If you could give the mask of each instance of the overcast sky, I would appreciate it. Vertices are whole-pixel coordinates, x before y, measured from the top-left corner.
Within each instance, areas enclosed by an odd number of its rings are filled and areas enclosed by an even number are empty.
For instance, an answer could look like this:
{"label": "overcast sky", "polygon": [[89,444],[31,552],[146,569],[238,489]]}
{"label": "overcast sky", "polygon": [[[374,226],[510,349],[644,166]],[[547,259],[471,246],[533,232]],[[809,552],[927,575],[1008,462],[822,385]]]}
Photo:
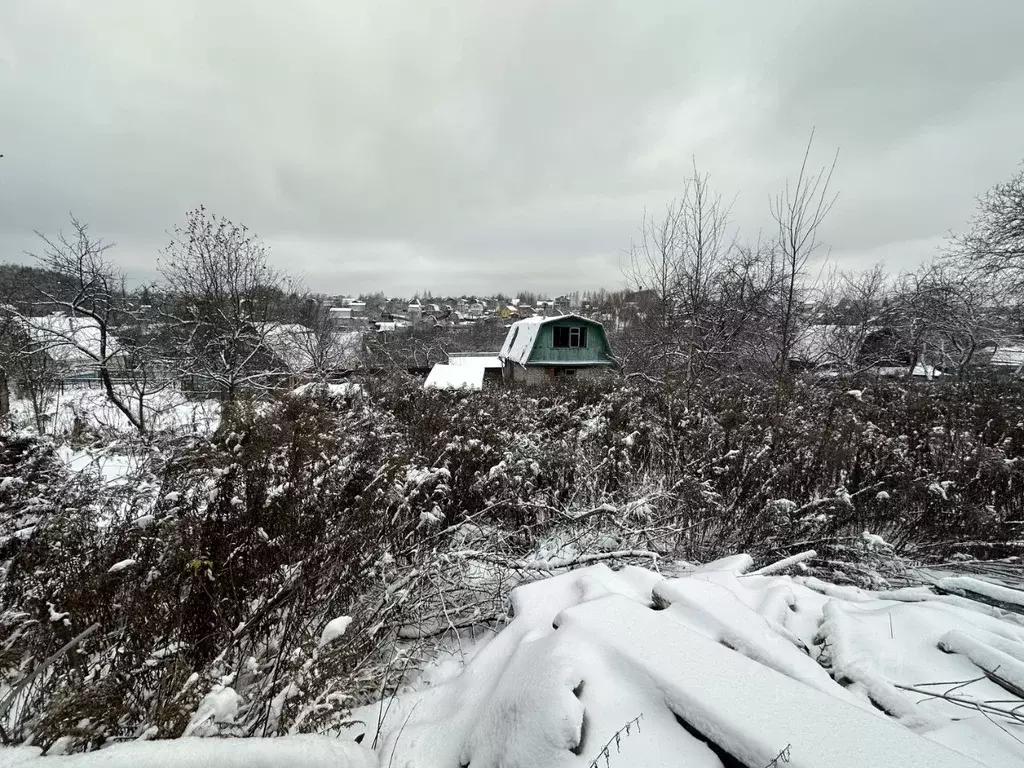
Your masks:
{"label": "overcast sky", "polygon": [[464,0],[164,0],[6,0],[0,24],[0,238],[0,260],[23,260],[34,230],[56,231],[72,211],[118,247],[114,255],[135,278],[150,279],[167,232],[196,204],[248,225],[271,243],[273,259],[320,292],[384,291],[393,294],[620,288],[622,257],[647,208],[658,209],[678,192],[693,157],[734,205],[735,226],[751,237],[767,223],[768,195],[796,171],[809,131],[816,127],[815,159],[822,164],[840,149],[834,187],[841,195],[823,234],[839,267],[859,267],[883,260],[894,270],[917,265],[970,216],[976,195],[1013,172],[1024,156],[1024,58],[1020,54],[1023,0],[621,0]]}

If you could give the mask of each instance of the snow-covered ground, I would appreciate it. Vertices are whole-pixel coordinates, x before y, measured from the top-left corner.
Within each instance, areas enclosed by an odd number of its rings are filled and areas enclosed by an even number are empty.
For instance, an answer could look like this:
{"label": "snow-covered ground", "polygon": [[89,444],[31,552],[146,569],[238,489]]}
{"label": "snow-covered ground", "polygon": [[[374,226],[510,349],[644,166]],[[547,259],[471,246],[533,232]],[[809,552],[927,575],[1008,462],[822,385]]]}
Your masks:
{"label": "snow-covered ground", "polygon": [[647,569],[630,567],[614,572],[601,564],[518,587],[511,596],[515,619],[495,637],[461,647],[466,666],[450,661],[426,671],[418,690],[354,713],[366,724],[368,740],[377,735],[381,764],[421,768],[549,766],[768,766],[783,753],[791,766],[815,766],[1024,766],[1024,617],[953,595],[940,595],[926,587],[875,593],[801,577],[749,575],[750,559],[740,555],[668,580]]}
{"label": "snow-covered ground", "polygon": [[139,471],[144,460],[142,456],[101,449],[82,448],[76,449],[66,444],[60,444],[57,449],[57,455],[71,470],[81,473],[95,473],[104,483],[117,484],[126,482],[127,478]]}
{"label": "snow-covered ground", "polygon": [[[71,434],[77,419],[90,428],[108,434],[124,434],[134,432],[134,428],[125,415],[110,402],[103,389],[94,387],[68,387],[61,393],[55,393],[45,408],[47,433],[58,436]],[[144,410],[148,429],[155,432],[172,430],[193,434],[207,433],[216,427],[219,417],[219,405],[214,401],[198,401],[189,399],[177,389],[170,388],[146,397]],[[14,425],[31,428],[35,426],[31,403],[26,399],[13,399],[11,405],[11,418]]]}

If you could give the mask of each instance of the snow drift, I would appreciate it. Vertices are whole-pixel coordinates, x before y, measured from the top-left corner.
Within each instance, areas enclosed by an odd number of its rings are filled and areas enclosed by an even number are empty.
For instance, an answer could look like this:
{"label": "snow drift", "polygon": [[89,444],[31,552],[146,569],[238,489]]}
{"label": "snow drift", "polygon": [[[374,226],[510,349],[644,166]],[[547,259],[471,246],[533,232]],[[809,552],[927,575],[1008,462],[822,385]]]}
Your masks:
{"label": "snow drift", "polygon": [[988,673],[996,662],[1024,658],[1024,626],[1017,615],[924,588],[875,593],[797,577],[749,575],[750,559],[737,556],[668,580],[647,569],[594,566],[519,587],[512,594],[513,621],[493,639],[463,648],[468,663],[454,676],[437,676],[418,689],[358,713],[370,731],[383,719],[379,740],[381,764],[435,768],[507,768],[615,766],[767,766],[782,755],[794,766],[852,768],[886,765],[927,768],[1024,764],[1024,724],[1009,713],[1024,702],[1013,690],[1019,666],[1006,665],[1006,679]]}

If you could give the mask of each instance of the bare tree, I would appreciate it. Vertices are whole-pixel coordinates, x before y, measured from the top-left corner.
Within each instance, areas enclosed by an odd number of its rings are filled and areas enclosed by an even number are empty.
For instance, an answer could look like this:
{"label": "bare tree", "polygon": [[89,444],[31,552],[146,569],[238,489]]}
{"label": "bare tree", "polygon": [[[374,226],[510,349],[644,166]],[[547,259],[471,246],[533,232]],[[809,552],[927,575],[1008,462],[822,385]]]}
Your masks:
{"label": "bare tree", "polygon": [[324,381],[336,373],[354,367],[360,354],[362,346],[362,332],[332,326],[326,307],[319,305],[304,312],[301,323],[273,324],[267,335],[267,345],[274,361],[281,364],[292,374],[309,380]]}
{"label": "bare tree", "polygon": [[175,229],[170,243],[163,252],[160,270],[171,303],[163,312],[173,328],[181,358],[182,372],[199,386],[215,391],[224,408],[230,407],[242,390],[263,389],[279,381],[286,372],[271,365],[272,354],[267,341],[279,319],[278,314],[287,284],[284,274],[268,263],[266,249],[262,241],[245,227],[198,208],[188,213],[184,226]]}
{"label": "bare tree", "polygon": [[685,180],[682,194],[669,204],[662,217],[645,216],[639,240],[631,246],[625,272],[627,282],[639,297],[639,312],[633,323],[632,348],[627,344],[626,364],[656,375],[665,383],[677,379],[688,383],[697,378],[719,350],[715,342],[720,341],[723,277],[730,268],[737,249],[730,232],[729,208],[711,188],[709,178],[694,166],[692,176]]}
{"label": "bare tree", "polygon": [[739,246],[721,275],[718,342],[717,347],[721,361],[717,367],[762,374],[773,369],[775,338],[773,331],[778,285],[778,266],[773,245],[760,239],[750,244]]}
{"label": "bare tree", "polygon": [[923,264],[918,270],[900,275],[892,314],[905,347],[909,373],[913,373],[919,364],[938,366],[962,376],[975,357],[978,349],[999,334],[989,308],[993,300],[990,281],[976,269],[961,269],[956,262],[944,258]]}
{"label": "bare tree", "polygon": [[36,352],[27,328],[21,316],[15,312],[4,309],[0,322],[0,373],[3,377],[0,387],[0,418],[7,416],[10,410],[11,385],[17,396],[28,401],[37,432],[42,435],[47,431],[50,409],[57,394],[60,381],[58,374],[48,356]]}
{"label": "bare tree", "polygon": [[730,208],[711,189],[708,177],[696,169],[684,186],[683,194],[669,205],[661,218],[645,217],[639,240],[631,246],[625,278],[639,297],[640,309],[627,350],[626,366],[666,382],[677,380],[691,384],[712,370],[770,364],[780,378],[785,376],[800,333],[804,300],[813,288],[807,267],[819,244],[818,232],[835,200],[829,189],[835,162],[814,172],[809,166],[813,132],[796,180],[770,201],[776,231],[771,240],[742,246],[730,231]]}
{"label": "bare tree", "polygon": [[[150,360],[145,350],[124,345],[114,334],[115,327],[126,322],[133,310],[126,297],[124,274],[105,255],[112,245],[91,236],[86,224],[72,217],[70,233],[61,232],[54,239],[37,232],[43,244],[42,250],[34,256],[40,266],[61,275],[61,292],[40,289],[44,305],[66,315],[62,318],[19,316],[32,342],[24,352],[26,360],[39,361],[69,351],[86,361],[101,383],[107,399],[141,435],[147,433],[147,409],[149,396],[166,386],[166,382],[156,382],[150,374]],[[31,362],[23,371],[41,375],[37,383],[45,381],[55,373]]]}
{"label": "bare tree", "polygon": [[831,164],[814,171],[808,167],[814,136],[813,131],[808,141],[797,178],[794,183],[787,182],[781,192],[771,200],[771,213],[777,228],[775,257],[778,263],[777,275],[779,280],[777,329],[778,335],[776,358],[780,379],[788,373],[790,359],[800,331],[799,322],[801,309],[809,288],[807,284],[809,261],[820,245],[818,238],[819,229],[837,198],[829,189],[838,156],[838,151]]}
{"label": "bare tree", "polygon": [[997,290],[1018,303],[1024,302],[1024,166],[1007,181],[996,185],[978,200],[978,206],[967,235],[953,238],[954,250],[982,275],[993,279]]}

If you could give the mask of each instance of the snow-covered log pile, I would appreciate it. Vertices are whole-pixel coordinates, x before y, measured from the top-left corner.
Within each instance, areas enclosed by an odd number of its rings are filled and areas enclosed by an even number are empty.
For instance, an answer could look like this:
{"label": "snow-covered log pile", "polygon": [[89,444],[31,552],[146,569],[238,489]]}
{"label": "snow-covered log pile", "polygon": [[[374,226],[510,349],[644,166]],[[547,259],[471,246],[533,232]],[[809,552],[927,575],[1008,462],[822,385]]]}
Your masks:
{"label": "snow-covered log pile", "polygon": [[749,574],[751,559],[739,555],[670,579],[638,566],[618,570],[596,565],[518,587],[511,596],[515,619],[499,634],[461,640],[454,671],[449,660],[425,671],[414,691],[354,713],[366,723],[369,739],[377,727],[381,764],[422,768],[572,766],[764,766],[776,764],[823,767],[1024,765],[1024,616],[921,586],[876,593],[808,578]]}

